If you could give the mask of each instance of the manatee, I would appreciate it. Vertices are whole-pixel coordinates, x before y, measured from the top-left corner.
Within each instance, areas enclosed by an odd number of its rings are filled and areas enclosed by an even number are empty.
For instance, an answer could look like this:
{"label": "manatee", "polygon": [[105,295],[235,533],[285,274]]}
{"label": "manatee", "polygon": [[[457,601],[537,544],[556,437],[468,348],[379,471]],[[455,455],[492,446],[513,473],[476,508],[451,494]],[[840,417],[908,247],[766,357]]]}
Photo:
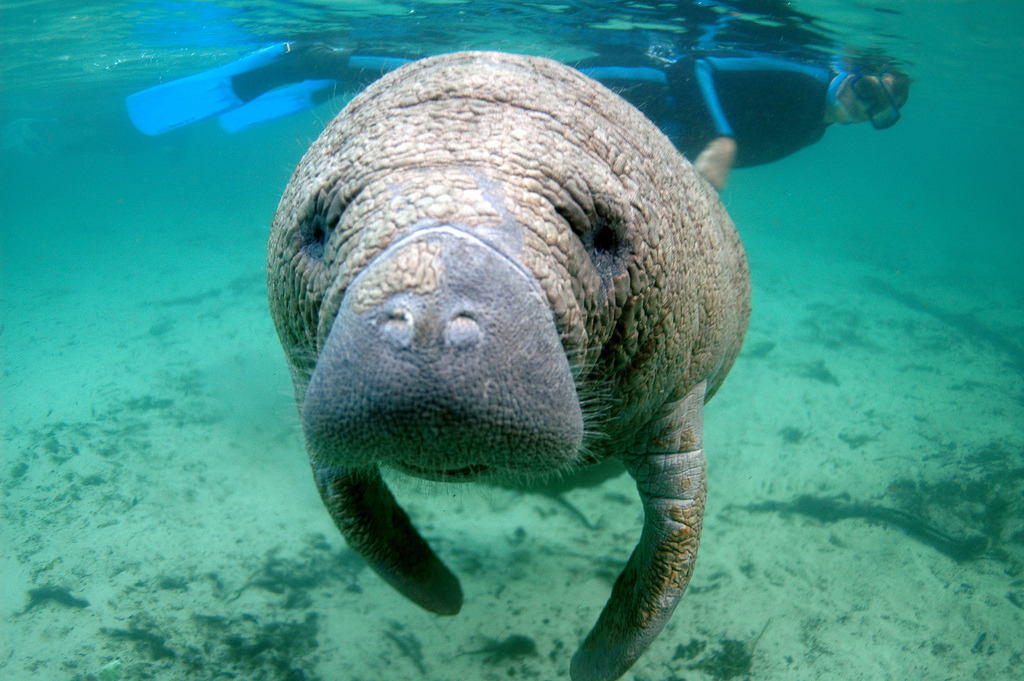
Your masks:
{"label": "manatee", "polygon": [[280,201],[269,238],[267,272],[270,310],[289,365],[308,454],[321,498],[347,542],[389,584],[429,612],[454,616],[464,601],[459,582],[422,539],[381,478],[381,467],[438,481],[516,480],[568,472],[616,456],[635,479],[645,514],[640,539],[596,624],[570,663],[574,681],[616,680],[639,658],[669,620],[693,573],[706,495],[702,405],[717,391],[740,350],[750,311],[749,271],[739,236],[715,192],[651,122],[619,96],[571,68],[547,59],[469,51],[424,59],[391,72],[363,91],[330,123],[301,159]]}

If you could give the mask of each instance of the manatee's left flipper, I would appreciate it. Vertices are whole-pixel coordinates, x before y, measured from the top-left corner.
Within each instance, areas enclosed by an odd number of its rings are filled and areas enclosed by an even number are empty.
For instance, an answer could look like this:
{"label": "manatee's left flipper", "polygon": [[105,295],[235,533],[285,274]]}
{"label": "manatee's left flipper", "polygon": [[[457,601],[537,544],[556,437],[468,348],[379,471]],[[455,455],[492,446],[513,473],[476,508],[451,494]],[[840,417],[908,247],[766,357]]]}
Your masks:
{"label": "manatee's left flipper", "polygon": [[687,394],[661,428],[661,435],[648,442],[646,451],[622,457],[626,466],[635,479],[643,503],[645,518],[641,539],[615,584],[610,598],[595,626],[573,658],[570,670],[573,681],[611,681],[620,677],[637,660],[666,624],[689,583],[696,560],[706,496],[705,461],[703,450],[703,408],[706,385],[703,381]]}
{"label": "manatee's left flipper", "polygon": [[464,599],[458,580],[437,557],[411,524],[407,515],[397,503],[376,468],[348,470],[314,467],[314,476],[322,499],[331,516],[352,549],[361,555],[383,579],[408,598],[428,611],[443,615],[457,615]]}

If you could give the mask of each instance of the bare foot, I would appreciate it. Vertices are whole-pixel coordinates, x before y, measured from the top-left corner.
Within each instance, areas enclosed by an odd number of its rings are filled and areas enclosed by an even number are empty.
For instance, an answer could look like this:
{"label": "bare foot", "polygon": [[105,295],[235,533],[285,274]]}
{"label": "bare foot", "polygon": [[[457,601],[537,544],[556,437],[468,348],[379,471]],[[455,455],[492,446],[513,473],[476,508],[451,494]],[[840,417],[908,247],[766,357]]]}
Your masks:
{"label": "bare foot", "polygon": [[728,174],[734,162],[737,148],[735,142],[731,137],[717,137],[709,143],[699,155],[693,165],[719,192],[724,189]]}

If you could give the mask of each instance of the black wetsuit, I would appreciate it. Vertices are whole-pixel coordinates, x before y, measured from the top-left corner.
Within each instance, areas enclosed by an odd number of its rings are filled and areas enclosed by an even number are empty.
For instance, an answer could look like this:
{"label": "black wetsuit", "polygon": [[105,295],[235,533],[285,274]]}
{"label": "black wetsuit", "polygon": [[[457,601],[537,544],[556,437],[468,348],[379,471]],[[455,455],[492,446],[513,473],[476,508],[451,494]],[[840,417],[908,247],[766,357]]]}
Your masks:
{"label": "black wetsuit", "polygon": [[[714,138],[725,135],[733,138],[737,145],[736,166],[752,166],[776,161],[818,141],[827,127],[825,116],[831,70],[824,67],[755,56],[721,58],[721,62],[734,68],[708,68],[709,59],[687,56],[660,68],[648,66],[614,67],[581,64],[578,68],[602,82],[629,101],[659,126],[685,156],[693,160]],[[713,93],[707,93],[699,83],[698,65],[701,60],[713,86]],[[714,116],[715,99],[724,124]],[[664,82],[657,74],[664,73]]]}

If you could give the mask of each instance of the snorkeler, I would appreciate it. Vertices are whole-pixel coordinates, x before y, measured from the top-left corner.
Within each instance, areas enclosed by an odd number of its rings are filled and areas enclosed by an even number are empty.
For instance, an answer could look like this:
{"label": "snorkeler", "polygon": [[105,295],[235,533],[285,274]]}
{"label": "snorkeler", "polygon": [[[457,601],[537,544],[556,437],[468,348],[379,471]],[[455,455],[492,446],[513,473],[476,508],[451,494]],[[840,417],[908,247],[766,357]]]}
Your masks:
{"label": "snorkeler", "polygon": [[732,166],[754,166],[778,160],[820,140],[829,125],[869,122],[878,130],[894,126],[909,95],[909,77],[886,63],[873,67],[816,63],[807,56],[799,59],[755,52],[735,51],[663,57],[645,53],[629,67],[582,64],[576,68],[605,84],[643,111],[720,191]]}
{"label": "snorkeler", "polygon": [[[650,49],[633,55],[621,52],[574,64],[582,72],[613,89],[651,118],[719,191],[733,166],[751,166],[775,161],[819,140],[831,123],[870,122],[878,130],[895,125],[909,94],[909,77],[888,65],[867,72],[861,67],[825,64],[751,51],[690,51],[681,55]],[[216,115],[225,129],[232,132],[316,106],[338,95],[357,92],[384,73],[413,60],[400,57],[357,54],[320,43],[294,42],[276,44],[229,64],[129,95],[125,101],[132,121],[143,133],[154,135]]]}

